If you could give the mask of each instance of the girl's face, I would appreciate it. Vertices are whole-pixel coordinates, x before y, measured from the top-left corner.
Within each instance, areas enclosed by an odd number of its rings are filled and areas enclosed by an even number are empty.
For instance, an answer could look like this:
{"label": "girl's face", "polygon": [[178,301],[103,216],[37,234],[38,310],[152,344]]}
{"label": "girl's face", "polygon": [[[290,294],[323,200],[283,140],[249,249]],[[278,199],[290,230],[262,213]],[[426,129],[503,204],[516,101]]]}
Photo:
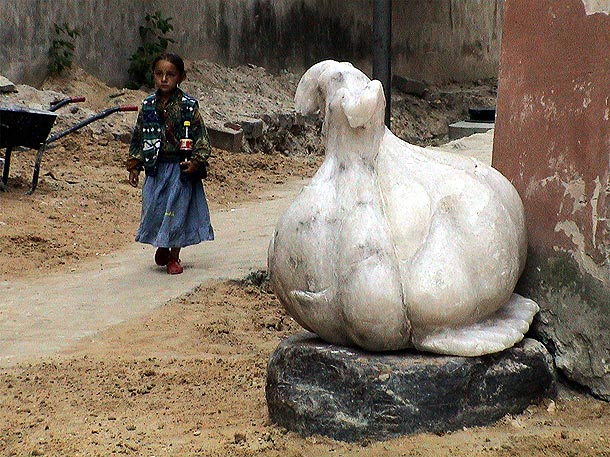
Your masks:
{"label": "girl's face", "polygon": [[169,95],[176,90],[177,86],[185,79],[185,75],[181,73],[174,64],[166,60],[159,60],[156,64],[153,73],[153,77],[156,88],[160,90],[163,95]]}

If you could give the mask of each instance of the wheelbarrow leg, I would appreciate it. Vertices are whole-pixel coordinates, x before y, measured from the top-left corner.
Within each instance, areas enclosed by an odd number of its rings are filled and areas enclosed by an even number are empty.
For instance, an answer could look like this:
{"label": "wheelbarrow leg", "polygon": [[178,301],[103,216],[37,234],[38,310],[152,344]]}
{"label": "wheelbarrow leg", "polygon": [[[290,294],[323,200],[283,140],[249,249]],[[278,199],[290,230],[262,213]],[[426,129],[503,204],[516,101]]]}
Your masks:
{"label": "wheelbarrow leg", "polygon": [[6,149],[4,164],[3,170],[2,181],[3,185],[6,186],[7,184],[10,165],[11,155],[12,151],[12,147],[8,146]]}
{"label": "wheelbarrow leg", "polygon": [[26,193],[29,195],[33,194],[37,186],[42,158],[43,155],[46,149],[46,143],[42,143],[38,151],[35,162],[34,167],[31,189]]}

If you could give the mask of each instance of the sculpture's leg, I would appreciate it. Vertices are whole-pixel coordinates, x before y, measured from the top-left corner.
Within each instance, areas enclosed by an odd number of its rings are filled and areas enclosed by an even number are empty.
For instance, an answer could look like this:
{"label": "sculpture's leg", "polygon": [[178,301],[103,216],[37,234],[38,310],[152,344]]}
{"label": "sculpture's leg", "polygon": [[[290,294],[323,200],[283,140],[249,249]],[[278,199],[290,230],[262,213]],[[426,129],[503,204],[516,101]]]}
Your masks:
{"label": "sculpture's leg", "polygon": [[403,349],[410,346],[411,329],[407,318],[404,314],[402,303],[402,291],[400,286],[399,273],[393,268],[388,260],[374,256],[362,261],[340,281],[341,288],[339,294],[345,318],[345,328],[351,341],[360,347],[373,351],[379,351]]}
{"label": "sculpture's leg", "polygon": [[539,308],[535,302],[514,293],[509,302],[493,314],[483,320],[463,327],[438,329],[424,334],[416,333],[413,338],[414,346],[418,349],[437,353],[467,356],[478,356],[501,351],[510,347],[522,340]]}

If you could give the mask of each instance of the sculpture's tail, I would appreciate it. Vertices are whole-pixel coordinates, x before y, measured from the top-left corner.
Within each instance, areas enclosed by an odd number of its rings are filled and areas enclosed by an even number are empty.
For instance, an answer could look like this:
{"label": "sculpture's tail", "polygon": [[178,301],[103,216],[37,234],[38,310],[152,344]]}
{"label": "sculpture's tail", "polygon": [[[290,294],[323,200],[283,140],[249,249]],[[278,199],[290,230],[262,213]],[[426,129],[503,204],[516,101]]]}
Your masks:
{"label": "sculpture's tail", "polygon": [[478,356],[498,352],[511,347],[522,340],[530,325],[534,316],[539,310],[539,306],[533,301],[513,293],[508,303],[490,316],[479,322],[458,328],[446,328],[423,335],[414,337],[414,346],[418,349],[437,353],[464,356]]}

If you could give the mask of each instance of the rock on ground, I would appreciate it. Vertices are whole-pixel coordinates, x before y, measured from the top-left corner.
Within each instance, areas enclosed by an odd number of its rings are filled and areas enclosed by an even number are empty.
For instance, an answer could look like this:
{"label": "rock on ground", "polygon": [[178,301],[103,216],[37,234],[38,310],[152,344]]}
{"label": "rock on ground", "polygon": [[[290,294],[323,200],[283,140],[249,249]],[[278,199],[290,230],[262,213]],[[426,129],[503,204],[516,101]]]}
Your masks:
{"label": "rock on ground", "polygon": [[285,339],[271,356],[267,370],[266,398],[271,419],[278,424],[306,436],[318,434],[349,442],[371,439],[382,440],[417,432],[446,432],[466,427],[491,424],[507,414],[520,413],[532,403],[555,395],[555,384],[552,359],[542,344],[533,339],[526,339],[514,347],[500,353],[487,356],[470,358],[409,352],[379,354],[328,344],[308,332]]}

